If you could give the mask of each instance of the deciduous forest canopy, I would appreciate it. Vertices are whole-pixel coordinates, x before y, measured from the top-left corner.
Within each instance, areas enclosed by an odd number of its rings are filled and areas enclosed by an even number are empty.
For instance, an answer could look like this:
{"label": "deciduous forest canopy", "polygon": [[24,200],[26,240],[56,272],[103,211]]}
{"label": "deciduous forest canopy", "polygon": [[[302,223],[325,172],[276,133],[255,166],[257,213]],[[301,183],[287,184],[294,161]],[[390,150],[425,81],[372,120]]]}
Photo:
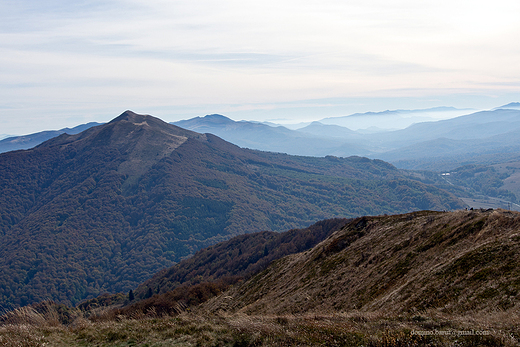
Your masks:
{"label": "deciduous forest canopy", "polygon": [[167,267],[202,248],[240,234],[264,230],[282,231],[297,227],[304,227],[325,218],[388,214],[424,209],[455,209],[463,206],[462,202],[446,191],[405,178],[395,167],[382,161],[356,157],[345,158],[329,157],[321,158],[301,157],[242,149],[210,134],[200,134],[182,129],[153,117],[140,115],[127,111],[109,123],[91,128],[76,135],[63,134],[30,150],[9,152],[0,155],[0,179],[1,239],[0,304],[6,308],[49,299],[72,303],[106,292],[125,292],[141,283],[162,268]]}

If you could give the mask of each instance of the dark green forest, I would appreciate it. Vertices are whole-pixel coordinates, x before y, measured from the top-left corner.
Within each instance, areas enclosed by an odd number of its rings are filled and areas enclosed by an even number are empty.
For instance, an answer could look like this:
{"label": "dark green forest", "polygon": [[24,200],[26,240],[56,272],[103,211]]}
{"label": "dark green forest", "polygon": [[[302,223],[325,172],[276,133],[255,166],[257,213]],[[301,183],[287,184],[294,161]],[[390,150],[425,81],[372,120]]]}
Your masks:
{"label": "dark green forest", "polygon": [[108,292],[126,292],[151,277],[158,271],[192,255],[198,250],[237,235],[265,230],[280,231],[304,227],[322,219],[398,213],[425,209],[448,210],[462,207],[462,203],[449,193],[432,186],[408,179],[392,166],[382,161],[357,157],[343,158],[330,157],[322,158],[300,157],[242,149],[209,134],[197,134],[165,123],[153,117],[126,112],[110,123],[89,129],[77,135],[63,135],[48,141],[33,149],[0,154],[0,244],[0,307],[5,309],[49,299],[70,304]]}

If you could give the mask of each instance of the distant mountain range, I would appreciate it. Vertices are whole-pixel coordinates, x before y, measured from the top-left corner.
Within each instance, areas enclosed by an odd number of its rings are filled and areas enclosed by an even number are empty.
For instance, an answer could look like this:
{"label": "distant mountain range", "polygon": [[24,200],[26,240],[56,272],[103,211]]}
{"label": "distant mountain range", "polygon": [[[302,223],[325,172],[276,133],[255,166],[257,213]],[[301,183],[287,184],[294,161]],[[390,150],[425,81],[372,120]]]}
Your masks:
{"label": "distant mountain range", "polygon": [[459,109],[452,107],[435,107],[435,108],[412,110],[390,110],[379,112],[358,113],[346,116],[338,117],[332,117],[324,118],[318,122],[330,125],[337,125],[354,130],[359,130],[368,129],[375,126],[381,130],[388,131],[402,129],[416,123],[436,121],[442,119],[452,118],[468,114],[475,111],[472,109]]}
{"label": "distant mountain range", "polygon": [[347,137],[353,141],[363,140],[364,137],[362,133],[357,132],[345,127],[336,125],[329,125],[316,121],[304,127],[296,130],[299,132],[311,135],[322,138],[326,137],[344,141]]}
{"label": "distant mountain range", "polygon": [[[287,153],[294,155],[319,156],[334,155],[348,156],[351,155],[362,155],[368,153],[364,146],[356,143],[357,137],[352,139],[347,139],[343,137],[339,139],[329,138],[324,138],[320,135],[316,136],[309,132],[303,132],[291,130],[281,126],[276,127],[254,122],[242,121],[234,121],[222,115],[208,115],[204,117],[198,117],[171,123],[189,130],[214,134],[241,147],[273,152]],[[343,148],[339,153],[338,151],[339,146]]]}
{"label": "distant mountain range", "polygon": [[[498,154],[520,152],[519,142],[520,128],[520,110],[502,108],[492,111],[484,111],[451,119],[436,122],[415,124],[403,130],[381,134],[379,137],[381,142],[386,144],[391,150],[372,156],[385,160],[398,163],[400,167],[418,169],[425,168],[433,162],[450,160],[455,162],[455,166],[461,166],[464,160],[488,154]],[[403,164],[408,160],[415,160],[415,166]],[[451,168],[443,167],[444,171]]]}
{"label": "distant mountain range", "polygon": [[[322,156],[329,155],[344,156],[357,155],[386,160],[402,168],[412,169],[449,170],[469,162],[476,164],[488,154],[519,153],[517,132],[520,131],[520,110],[514,110],[515,102],[490,111],[483,111],[449,119],[413,124],[404,129],[373,133],[363,133],[341,126],[316,122],[297,130],[290,130],[281,126],[275,127],[249,122],[235,122],[223,116],[211,115],[173,123],[187,129],[213,133],[242,147],[301,155]],[[384,117],[392,121],[396,121],[395,115],[420,113],[418,111],[390,111],[381,113],[352,115],[344,118],[362,118],[378,126],[377,118]],[[434,112],[450,111],[460,112],[449,107],[425,111]],[[337,118],[329,118],[330,123]]]}
{"label": "distant mountain range", "polygon": [[[325,118],[319,122],[315,122],[296,130],[249,121],[234,121],[224,116],[215,114],[171,123],[183,128],[201,133],[211,133],[239,146],[245,148],[298,155],[323,157],[329,155],[344,157],[355,155],[388,161],[400,168],[445,171],[466,164],[489,164],[489,155],[495,154],[498,159],[518,151],[516,130],[520,129],[520,103],[514,102],[489,111],[484,111],[453,117],[458,114],[470,112],[469,108],[462,110],[449,107],[442,107],[420,110],[399,110],[358,114],[343,117]],[[61,133],[74,134],[98,123],[90,123],[73,128],[9,138],[0,141],[0,152],[16,149],[27,149]],[[401,121],[419,120],[423,122],[413,124],[403,129],[390,131],[382,129],[388,124],[394,124],[393,128],[398,128]],[[367,128],[355,131],[343,125],[361,121]],[[424,122],[423,121],[432,118],[452,117],[448,119]]]}
{"label": "distant mountain range", "polygon": [[[315,122],[296,130],[290,130],[285,128],[254,124],[253,128],[262,130],[243,130],[252,126],[251,122],[235,122],[222,116],[214,116],[200,117],[176,123],[187,128],[196,127],[208,132],[216,133],[238,145],[252,148],[303,155],[319,156],[332,155],[341,157],[356,155],[388,161],[400,169],[417,170],[427,170],[434,173],[421,173],[413,177],[429,177],[422,181],[450,191],[462,198],[473,207],[498,207],[519,209],[517,205],[520,194],[520,181],[516,172],[520,162],[520,110],[516,109],[520,103],[511,103],[489,111],[482,111],[448,119],[413,124],[404,129],[392,131],[368,132],[354,131],[343,126]],[[354,118],[376,119],[382,117],[396,120],[404,115],[425,112],[458,111],[451,108],[440,108],[431,110],[399,111],[353,115]],[[209,120],[213,117],[217,117],[222,120],[217,125]],[[439,174],[447,172],[451,175],[449,180]]]}
{"label": "distant mountain range", "polygon": [[[275,126],[252,122],[244,121],[237,122],[221,115],[210,115],[171,123],[181,127],[195,131],[212,133],[242,147],[300,155],[323,156],[329,155],[344,156],[356,155],[376,157],[379,153],[395,149],[400,146],[399,140],[406,141],[411,136],[410,141],[420,141],[421,137],[414,136],[414,131],[409,132],[403,137],[402,133],[383,128],[403,128],[419,121],[434,120],[433,115],[446,118],[451,116],[463,114],[470,110],[461,110],[449,107],[441,107],[432,109],[418,110],[401,110],[378,112],[371,112],[341,117],[326,118],[318,122],[314,122],[296,130],[290,130],[282,126]],[[430,122],[422,124],[432,124],[436,122]],[[365,128],[360,131],[351,130]]]}
{"label": "distant mountain range", "polygon": [[[517,203],[520,192],[520,180],[516,180],[515,164],[504,165],[502,164],[520,162],[520,103],[513,102],[488,111],[482,111],[442,120],[412,124],[406,128],[393,131],[383,130],[377,120],[383,119],[397,123],[404,119],[411,119],[419,114],[423,118],[428,115],[446,115],[470,111],[444,107],[422,110],[400,110],[351,115],[337,119],[363,119],[368,121],[373,127],[355,131],[343,126],[313,122],[295,130],[291,130],[282,126],[248,121],[234,121],[224,116],[214,114],[173,123],[188,130],[216,135],[241,147],[294,155],[321,157],[332,155],[337,157],[360,156],[388,161],[400,169],[415,170],[427,170],[439,173],[446,172],[472,172],[466,181],[459,178],[451,183],[455,182],[460,185],[447,185],[428,174],[430,179],[423,181],[451,191],[461,198],[478,198],[473,206],[504,207],[511,203]],[[3,144],[11,148],[13,144],[19,147],[27,139],[34,140],[31,145],[39,142],[38,137],[53,135],[44,132],[23,137],[0,140],[0,151]],[[476,170],[458,169],[470,165],[481,166],[480,172],[486,172],[486,180]],[[488,197],[501,199],[492,204]],[[332,123],[335,118],[328,118]]]}
{"label": "distant mountain range", "polygon": [[[295,130],[291,130],[282,126],[269,125],[250,121],[234,121],[224,116],[215,114],[171,123],[184,128],[201,133],[211,133],[239,146],[245,148],[296,155],[323,157],[329,155],[344,157],[355,155],[384,160],[404,169],[442,171],[449,171],[464,165],[492,165],[519,159],[518,139],[520,128],[520,103],[513,102],[488,111],[483,111],[447,119],[413,124],[404,129],[390,131],[382,129],[381,119],[396,124],[403,119],[412,119],[418,115],[425,119],[426,115],[446,116],[470,111],[447,107],[419,110],[401,110],[356,114],[344,117],[327,118],[319,122],[314,122]],[[0,141],[0,152],[30,148],[61,133],[74,134],[99,123],[90,123],[70,129],[66,128],[56,131],[49,131],[23,136],[7,138]],[[346,119],[366,121],[372,127],[355,131],[339,124]],[[338,124],[323,124],[327,122]]]}
{"label": "distant mountain range", "polygon": [[45,141],[60,135],[64,133],[72,135],[77,134],[91,127],[96,126],[102,123],[90,122],[90,123],[79,125],[75,127],[71,128],[65,128],[58,130],[54,130],[44,131],[32,134],[20,136],[13,136],[5,135],[4,137],[0,136],[0,153],[16,150],[25,149],[29,149],[34,147]]}
{"label": "distant mountain range", "polygon": [[127,291],[151,276],[160,269],[169,266],[202,248],[241,234],[265,230],[279,231],[303,227],[325,218],[391,214],[423,209],[450,210],[466,206],[453,195],[441,189],[407,178],[393,166],[383,161],[358,157],[340,158],[331,156],[322,158],[302,157],[244,149],[210,134],[201,134],[166,123],[156,118],[127,111],[107,124],[91,127],[76,135],[62,134],[44,142],[33,149],[0,154],[0,276],[0,306],[4,308],[49,299],[72,303],[106,292]]}
{"label": "distant mountain range", "polygon": [[515,109],[520,110],[520,103],[518,102],[512,102],[506,105],[501,106],[495,109]]}

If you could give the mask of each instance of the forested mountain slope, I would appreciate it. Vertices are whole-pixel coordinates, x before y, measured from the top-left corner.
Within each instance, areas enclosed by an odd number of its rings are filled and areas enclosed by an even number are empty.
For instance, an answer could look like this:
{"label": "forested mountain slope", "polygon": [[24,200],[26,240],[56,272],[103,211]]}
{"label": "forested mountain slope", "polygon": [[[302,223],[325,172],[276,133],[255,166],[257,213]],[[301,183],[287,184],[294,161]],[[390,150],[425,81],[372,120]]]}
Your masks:
{"label": "forested mountain slope", "polygon": [[345,158],[328,157],[322,158],[300,157],[242,149],[213,135],[196,133],[171,125],[151,116],[140,115],[127,111],[109,123],[89,129],[77,135],[63,134],[33,149],[0,154],[0,244],[0,306],[10,307],[48,299],[72,303],[106,292],[125,292],[141,283],[162,268],[168,267],[202,248],[241,234],[264,230],[280,231],[306,226],[325,218],[388,214],[424,209],[448,210],[462,208],[462,202],[443,190],[404,178],[395,167],[382,161],[357,157]]}
{"label": "forested mountain slope", "polygon": [[145,297],[151,288],[153,293],[165,293],[182,285],[186,286],[206,282],[212,282],[224,277],[236,277],[235,280],[247,278],[266,268],[271,262],[287,255],[297,253],[311,248],[328,237],[335,231],[339,230],[347,223],[349,219],[337,218],[318,222],[304,229],[294,229],[281,233],[266,231],[236,236],[229,240],[200,250],[192,257],[184,260],[170,268],[160,271],[147,281],[139,286],[135,291],[136,297]]}
{"label": "forested mountain slope", "polygon": [[169,268],[161,270],[151,278],[129,293],[105,294],[98,297],[81,302],[77,307],[87,315],[92,315],[99,306],[113,306],[108,315],[123,315],[128,316],[145,315],[151,310],[157,314],[179,314],[179,308],[185,309],[196,306],[239,282],[247,279],[265,269],[272,262],[285,256],[310,249],[344,226],[350,219],[335,218],[327,220],[320,221],[306,228],[289,230],[281,233],[266,231],[240,235],[201,250],[191,257],[180,262]]}

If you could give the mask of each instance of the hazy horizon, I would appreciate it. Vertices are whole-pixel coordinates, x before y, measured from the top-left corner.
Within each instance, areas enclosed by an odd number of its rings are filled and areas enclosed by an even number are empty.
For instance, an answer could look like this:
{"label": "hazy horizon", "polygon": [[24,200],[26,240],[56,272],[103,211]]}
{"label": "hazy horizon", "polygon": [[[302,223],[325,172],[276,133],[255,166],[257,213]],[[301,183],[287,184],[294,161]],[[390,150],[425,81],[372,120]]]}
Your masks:
{"label": "hazy horizon", "polygon": [[359,113],[401,109],[423,109],[441,106],[461,108],[489,109],[520,100],[520,52],[515,46],[520,34],[519,3],[502,0],[492,3],[481,1],[380,1],[271,1],[258,2],[230,1],[146,1],[88,0],[73,3],[60,0],[37,2],[26,0],[4,0],[0,17],[0,84],[1,134],[17,135],[74,126],[93,121],[105,123],[127,109],[156,116],[168,122],[216,113],[238,120],[248,120],[298,123]]}

